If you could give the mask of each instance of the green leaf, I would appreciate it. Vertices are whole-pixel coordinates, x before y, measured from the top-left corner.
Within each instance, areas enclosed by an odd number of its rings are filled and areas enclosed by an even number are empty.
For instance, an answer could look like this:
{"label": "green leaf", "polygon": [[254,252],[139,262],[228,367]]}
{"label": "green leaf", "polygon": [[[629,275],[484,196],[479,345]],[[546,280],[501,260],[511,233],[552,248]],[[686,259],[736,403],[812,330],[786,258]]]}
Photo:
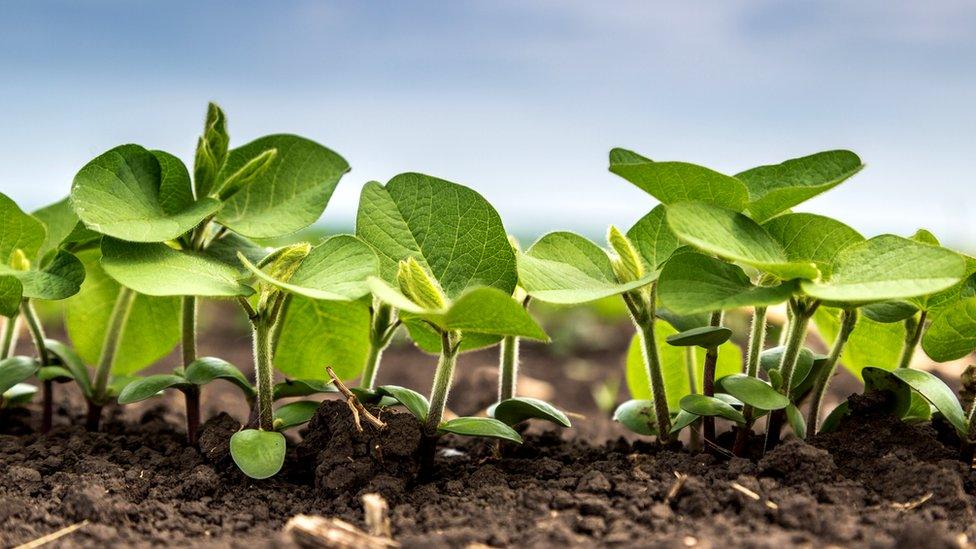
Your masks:
{"label": "green leaf", "polygon": [[680,402],[681,409],[699,416],[713,416],[721,417],[742,424],[746,423],[744,415],[740,412],[724,401],[718,398],[695,394],[691,394],[683,397]]}
{"label": "green leaf", "polygon": [[[794,389],[800,386],[804,382],[814,366],[815,356],[811,350],[803,346],[798,354],[797,361],[793,371],[791,385]],[[782,346],[775,347],[763,350],[760,355],[760,369],[768,375],[772,371],[779,371],[786,348]],[[774,382],[773,386],[778,388]]]}
{"label": "green leaf", "polygon": [[0,393],[4,393],[17,384],[33,376],[38,370],[40,365],[35,359],[24,356],[15,356],[0,360]]}
{"label": "green leaf", "polygon": [[[861,315],[850,336],[840,359],[840,364],[860,379],[862,370],[868,366],[877,366],[889,371],[898,366],[902,347],[906,335],[904,323],[881,323]],[[815,312],[813,320],[826,346],[831,347],[838,334],[840,310],[821,306]]]}
{"label": "green leaf", "polygon": [[809,295],[829,302],[856,303],[900,299],[929,294],[943,290],[959,282],[965,276],[966,264],[961,256],[949,250],[919,243],[892,235],[882,235],[846,248],[837,254],[830,278],[824,281],[802,281],[801,289]]}
{"label": "green leaf", "polygon": [[71,194],[72,204],[78,216],[90,229],[124,240],[144,242],[161,242],[174,239],[188,232],[220,208],[220,202],[207,197],[193,203],[189,177],[185,168],[179,160],[165,153],[149,151],[138,145],[122,145],[100,155],[83,167],[74,178]]}
{"label": "green leaf", "polygon": [[468,290],[450,305],[444,319],[444,327],[448,329],[459,330],[463,333],[474,333],[494,335],[523,337],[543,341],[550,340],[546,334],[521,304],[510,295],[491,287],[481,287]]}
{"label": "green leaf", "polygon": [[696,421],[701,417],[685,410],[679,410],[673,421],[670,433],[675,434],[679,432]]}
{"label": "green leaf", "polygon": [[350,170],[348,163],[334,152],[313,141],[295,135],[269,135],[230,151],[226,161],[218,176],[218,187],[246,164],[270,149],[277,149],[277,154],[268,167],[249,184],[227,200],[216,219],[225,226],[249,238],[264,238],[280,236],[292,233],[311,225],[320,217],[341,177]]}
{"label": "green leaf", "polygon": [[302,397],[316,394],[327,393],[336,393],[338,391],[332,383],[319,380],[301,379],[285,379],[287,380],[275,384],[273,390],[273,400],[279,400],[284,398],[297,397]]}
{"label": "green leaf", "polygon": [[796,436],[801,439],[806,439],[806,422],[800,410],[792,403],[786,407],[786,416],[791,428]]}
{"label": "green leaf", "polygon": [[67,382],[75,379],[74,374],[67,368],[59,366],[44,366],[39,369],[37,376],[38,380],[43,381]]}
{"label": "green leaf", "polygon": [[377,388],[376,392],[394,399],[405,407],[422,423],[426,421],[429,410],[429,402],[423,395],[413,390],[399,386],[393,385],[385,385]]}
{"label": "green leaf", "polygon": [[787,407],[790,403],[789,399],[774,389],[766,381],[740,373],[722,377],[716,381],[717,387],[741,401],[760,410],[777,410]]}
{"label": "green leaf", "polygon": [[901,322],[915,315],[919,312],[918,308],[914,305],[905,301],[895,300],[890,300],[870,304],[860,307],[860,311],[866,317],[876,322],[885,323]]}
{"label": "green leaf", "polygon": [[873,367],[865,367],[862,372],[865,393],[876,392],[886,392],[892,396],[886,403],[891,409],[884,410],[900,418],[905,416],[911,409],[912,401],[912,393],[911,388],[897,377],[893,375],[893,371],[889,371]]}
{"label": "green leaf", "polygon": [[749,191],[749,202],[748,209],[751,217],[761,222],[826,191],[836,186],[862,169],[863,165],[859,157],[851,151],[841,150],[833,150],[788,160],[780,164],[760,166],[738,174],[735,177],[744,182]]}
{"label": "green leaf", "polygon": [[25,383],[18,383],[6,391],[0,394],[0,408],[9,408],[26,405],[31,401],[38,391],[37,387],[33,385]]}
{"label": "green leaf", "polygon": [[762,227],[782,245],[789,261],[815,263],[823,276],[829,276],[837,255],[841,250],[866,240],[861,234],[845,224],[827,217],[808,213],[791,213],[778,216],[762,224]]}
{"label": "green leaf", "polygon": [[188,364],[183,374],[188,382],[199,386],[203,386],[217,379],[223,379],[237,386],[248,397],[256,396],[256,392],[243,373],[234,365],[222,359],[214,357],[201,357]]}
{"label": "green leaf", "polygon": [[243,273],[247,272],[240,264],[239,253],[252,263],[259,264],[268,256],[271,250],[235,233],[228,232],[213,241],[206,247],[206,255],[224,263],[235,267]]}
{"label": "green leaf", "polygon": [[657,276],[653,273],[639,280],[628,283],[618,282],[608,255],[604,250],[584,237],[568,232],[552,232],[537,240],[524,254],[518,256],[518,272],[520,284],[532,298],[546,302],[562,304],[579,304],[623,293],[650,284]]}
{"label": "green leaf", "polygon": [[216,183],[217,174],[226,159],[229,141],[229,137],[226,127],[226,118],[220,107],[211,102],[208,106],[203,135],[199,138],[195,157],[194,170],[194,182],[197,196],[208,196]]}
{"label": "green leaf", "polygon": [[284,462],[286,451],[286,439],[280,432],[254,429],[244,429],[231,436],[230,443],[230,452],[235,463],[242,472],[249,477],[260,480],[273,476],[281,470]]}
{"label": "green leaf", "polygon": [[665,264],[659,279],[658,294],[664,307],[678,314],[690,314],[732,309],[747,306],[773,305],[787,300],[797,290],[797,285],[791,281],[774,286],[755,286],[740,267],[715,258],[696,253],[687,253],[674,256]]}
{"label": "green leaf", "polygon": [[9,266],[14,252],[19,249],[27,258],[33,262],[38,258],[38,253],[46,237],[46,230],[44,225],[38,220],[22,211],[12,199],[0,192],[0,218],[3,222],[0,226],[0,265]]}
{"label": "green leaf", "polygon": [[658,205],[631,227],[627,232],[627,236],[637,249],[644,261],[647,272],[656,271],[679,248],[680,244],[677,238],[670,229],[667,223],[665,206]]}
{"label": "green leaf", "polygon": [[552,405],[539,399],[527,397],[514,397],[494,404],[488,411],[488,415],[508,425],[513,426],[530,419],[542,419],[561,426],[569,428],[571,424],[566,414],[556,408]]}
{"label": "green leaf", "polygon": [[265,173],[273,163],[277,155],[277,149],[268,149],[252,159],[234,173],[229,175],[223,182],[220,187],[216,192],[218,199],[226,201],[240,190],[250,185]]}
{"label": "green leaf", "polygon": [[614,412],[612,419],[622,424],[629,430],[638,434],[650,436],[657,435],[656,417],[652,400],[638,399],[633,399],[625,402],[618,406]]}
{"label": "green leaf", "polygon": [[968,423],[965,413],[954,393],[944,382],[934,375],[925,371],[907,368],[897,368],[890,373],[905,383],[920,394],[934,406],[949,422],[963,438],[968,437]]}
{"label": "green leaf", "polygon": [[303,400],[289,403],[278,408],[274,413],[274,428],[278,431],[282,431],[307,423],[315,414],[321,403],[316,401]]}
{"label": "green leaf", "polygon": [[[61,300],[72,296],[79,292],[81,285],[85,278],[85,269],[80,260],[72,253],[62,250],[58,250],[42,269],[22,272],[11,272],[12,275],[19,279],[22,285],[24,297],[49,300]],[[5,267],[0,266],[0,273],[5,272]]]}
{"label": "green leaf", "polygon": [[814,263],[806,261],[793,262],[789,259],[782,244],[761,226],[746,216],[732,210],[700,202],[683,202],[667,207],[667,219],[670,227],[680,240],[708,253],[730,261],[740,262],[786,280],[795,278],[816,279],[820,274]]}
{"label": "green leaf", "polygon": [[473,286],[491,286],[511,295],[517,282],[514,252],[497,212],[484,198],[469,188],[422,174],[408,173],[395,176],[385,187],[375,182],[367,183],[362,190],[357,221],[357,236],[374,248],[380,260],[381,277],[388,282],[394,282],[399,261],[412,256],[440,283],[448,298],[454,299]]}
{"label": "green leaf", "polygon": [[86,230],[71,206],[70,199],[66,198],[35,211],[31,214],[46,227],[46,236],[36,255],[39,264],[46,264],[42,260],[63,244],[74,243],[78,239],[79,233],[88,232],[93,236],[97,235]]}
{"label": "green leaf", "polygon": [[168,374],[160,374],[137,379],[129,383],[123,388],[119,394],[118,399],[119,404],[128,404],[137,402],[157,396],[164,390],[170,388],[181,388],[189,386],[187,379],[181,376]]}
{"label": "green leaf", "polygon": [[936,246],[941,246],[940,242],[934,234],[928,230],[920,227],[909,239],[921,243]]}
{"label": "green leaf", "polygon": [[[427,323],[418,317],[411,317],[407,316],[401,320],[407,329],[410,337],[418,348],[427,354],[439,355],[441,351],[442,341],[440,333]],[[469,333],[462,336],[459,348],[459,352],[463,353],[490,347],[499,343],[504,336],[476,333]]]}
{"label": "green leaf", "polygon": [[22,296],[23,288],[21,283],[15,276],[0,276],[0,316],[11,318],[17,315],[22,301]]}
{"label": "green leaf", "polygon": [[372,249],[356,237],[349,235],[338,235],[329,238],[312,248],[308,254],[287,281],[278,280],[246,259],[241,257],[242,264],[261,280],[284,290],[313,299],[339,301],[355,300],[370,292],[366,282],[367,278],[378,274],[378,261]]}
{"label": "green leaf", "polygon": [[45,344],[46,348],[59,359],[62,365],[69,371],[83,393],[87,397],[91,397],[93,393],[90,379],[87,368],[76,352],[71,348],[56,340],[46,339]]}
{"label": "green leaf", "polygon": [[624,178],[665,204],[692,200],[706,202],[740,211],[747,205],[748,193],[744,183],[735,178],[722,174],[701,166],[683,162],[655,162],[627,149],[615,148],[610,152],[610,171]]}
{"label": "green leaf", "polygon": [[976,347],[976,298],[968,298],[954,303],[940,310],[934,317],[922,339],[922,348],[929,357],[938,362],[944,362],[961,358],[973,352]]}
{"label": "green leaf", "polygon": [[849,404],[847,400],[845,400],[832,410],[822,422],[818,431],[818,433],[826,433],[835,431],[843,419],[847,417],[849,413]]}
{"label": "green leaf", "polygon": [[[155,297],[136,294],[120,335],[112,372],[119,375],[135,373],[169,353],[179,341],[180,333],[179,326],[180,302],[178,297]],[[80,292],[65,301],[65,327],[75,349],[85,364],[97,364],[105,339],[105,333],[111,313],[119,294],[120,285],[107,275],[99,264],[99,250],[86,250],[78,255],[85,267],[86,277]]]}
{"label": "green leaf", "polygon": [[698,346],[706,349],[719,346],[729,340],[732,335],[732,331],[726,327],[720,326],[702,326],[704,327],[693,328],[667,337],[666,340],[669,345],[679,347]]}
{"label": "green leaf", "polygon": [[458,417],[442,423],[438,426],[438,433],[450,433],[459,435],[502,439],[521,444],[522,440],[521,436],[509,426],[496,419],[484,417]]}
{"label": "green leaf", "polygon": [[106,237],[101,244],[102,252],[101,267],[116,281],[145,295],[162,296],[204,296],[209,297],[232,296],[249,296],[254,290],[241,282],[241,269],[221,261],[203,252],[175,249],[163,243],[142,243],[128,242]]}
{"label": "green leaf", "polygon": [[342,381],[357,378],[364,367],[369,352],[370,312],[367,300],[347,301],[318,301],[293,294],[288,305],[274,359],[275,367],[290,378],[309,380],[329,380],[325,365],[331,366]]}

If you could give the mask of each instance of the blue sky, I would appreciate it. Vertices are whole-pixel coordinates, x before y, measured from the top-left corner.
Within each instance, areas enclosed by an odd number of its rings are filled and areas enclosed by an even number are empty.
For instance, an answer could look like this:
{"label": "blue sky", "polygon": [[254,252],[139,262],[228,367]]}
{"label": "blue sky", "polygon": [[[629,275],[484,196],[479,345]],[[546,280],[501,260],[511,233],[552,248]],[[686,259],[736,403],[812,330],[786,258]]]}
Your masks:
{"label": "blue sky", "polygon": [[234,144],[268,133],[293,132],[318,140],[346,157],[352,165],[324,216],[327,221],[351,224],[361,184],[406,171],[422,171],[474,187],[498,207],[511,230],[530,232],[561,228],[600,232],[611,222],[626,227],[654,205],[651,198],[606,171],[608,150],[614,146],[629,147],[655,159],[692,161],[727,173],[835,147],[858,151],[869,167],[848,183],[800,208],[833,215],[868,233],[910,232],[922,224],[958,243],[976,241],[974,162],[976,147],[976,4],[968,1],[894,2],[883,0],[841,1],[605,2],[558,0],[415,2],[278,2],[0,1],[0,188],[26,207],[36,207],[66,194],[76,169],[101,152],[121,142],[136,142],[190,159],[208,99],[218,101],[227,112]]}

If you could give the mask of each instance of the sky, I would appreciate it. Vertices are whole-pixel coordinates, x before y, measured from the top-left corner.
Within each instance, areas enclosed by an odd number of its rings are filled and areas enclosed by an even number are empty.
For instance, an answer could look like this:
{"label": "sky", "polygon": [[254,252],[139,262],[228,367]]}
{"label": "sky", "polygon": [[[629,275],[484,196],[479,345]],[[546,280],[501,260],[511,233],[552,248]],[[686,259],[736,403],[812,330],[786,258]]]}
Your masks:
{"label": "sky", "polygon": [[0,1],[0,189],[29,210],[67,195],[73,176],[87,161],[117,144],[132,142],[172,152],[190,162],[208,101],[217,101],[227,113],[233,146],[269,133],[298,133],[341,153],[354,168],[341,182],[321,222],[352,226],[362,184],[417,170],[475,188],[497,207],[510,231],[526,234],[566,228],[600,235],[610,223],[626,228],[656,204],[653,198],[607,171],[607,151],[620,145],[657,160],[684,160],[729,173],[829,149],[846,148],[856,151],[868,166],[850,181],[798,208],[839,218],[869,235],[885,232],[908,234],[923,225],[955,244],[976,248],[976,176],[976,3],[968,1],[893,2],[889,0],[680,2],[555,0],[329,2],[297,1],[155,2],[126,0]]}

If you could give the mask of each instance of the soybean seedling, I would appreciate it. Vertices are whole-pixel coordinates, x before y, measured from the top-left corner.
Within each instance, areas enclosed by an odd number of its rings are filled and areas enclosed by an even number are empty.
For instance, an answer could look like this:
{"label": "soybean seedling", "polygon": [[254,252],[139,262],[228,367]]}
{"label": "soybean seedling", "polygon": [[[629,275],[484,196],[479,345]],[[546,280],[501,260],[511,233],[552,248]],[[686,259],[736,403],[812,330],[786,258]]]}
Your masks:
{"label": "soybean seedling", "polygon": [[[236,255],[241,252],[256,262],[264,252],[247,239],[276,237],[302,229],[318,219],[342,175],[350,169],[347,163],[335,153],[305,138],[284,134],[265,136],[238,148],[230,149],[224,113],[214,103],[209,105],[203,134],[198,141],[192,178],[184,164],[172,154],[124,144],[96,157],[77,174],[72,187],[72,203],[78,215],[88,228],[103,234],[101,264],[107,274],[126,288],[122,293],[136,291],[144,295],[177,297],[183,372],[197,359],[196,342],[198,297],[244,297],[254,290],[238,281],[243,272]],[[195,440],[199,411],[199,392],[196,384],[183,385],[187,409],[187,437],[191,443]]]}

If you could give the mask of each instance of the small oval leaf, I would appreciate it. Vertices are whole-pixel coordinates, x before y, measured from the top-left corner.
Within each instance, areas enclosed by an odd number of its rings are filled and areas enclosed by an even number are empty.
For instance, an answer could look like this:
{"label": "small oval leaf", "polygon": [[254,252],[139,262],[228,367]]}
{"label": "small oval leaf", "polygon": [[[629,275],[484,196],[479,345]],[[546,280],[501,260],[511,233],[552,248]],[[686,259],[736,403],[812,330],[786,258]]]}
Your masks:
{"label": "small oval leaf", "polygon": [[47,381],[66,382],[74,379],[74,374],[69,370],[61,366],[44,366],[39,369],[37,376],[40,381]]}
{"label": "small oval leaf", "polygon": [[763,380],[743,374],[734,374],[717,380],[716,384],[723,391],[733,396],[744,403],[762,410],[777,410],[787,407],[790,403],[788,398],[774,389]]}
{"label": "small oval leaf", "polygon": [[656,423],[656,416],[652,400],[635,400],[627,401],[618,406],[613,415],[613,420],[618,422],[625,426],[628,430],[638,434],[652,436],[658,434]]}
{"label": "small oval leaf", "polygon": [[0,393],[3,393],[10,389],[17,384],[33,376],[38,370],[40,366],[38,362],[32,358],[24,356],[16,356],[3,359],[0,363]]}
{"label": "small oval leaf", "polygon": [[188,381],[196,385],[205,385],[217,379],[222,379],[230,382],[237,386],[248,397],[256,396],[256,391],[241,371],[231,363],[216,357],[201,357],[187,365],[185,376]]}
{"label": "small oval leaf", "polygon": [[496,419],[483,417],[460,417],[441,423],[438,427],[438,431],[442,433],[451,433],[464,436],[469,436],[495,438],[506,440],[520,444],[522,440],[521,436],[509,426]]}
{"label": "small oval leaf", "polygon": [[540,419],[569,428],[571,424],[566,414],[556,408],[552,405],[542,400],[528,397],[516,397],[496,403],[489,408],[488,415],[508,425],[513,426],[529,419]]}
{"label": "small oval leaf", "polygon": [[789,423],[794,433],[799,439],[806,439],[806,424],[802,414],[798,408],[792,404],[786,407],[786,415]]}
{"label": "small oval leaf", "polygon": [[38,391],[37,387],[31,384],[25,383],[18,383],[0,395],[0,408],[9,408],[24,405],[31,401]]}
{"label": "small oval leaf", "polygon": [[695,394],[684,396],[680,403],[682,409],[700,416],[714,416],[721,417],[742,424],[746,422],[745,417],[730,404],[718,398]]}
{"label": "small oval leaf", "polygon": [[377,388],[376,392],[391,397],[404,406],[422,423],[426,421],[429,409],[429,403],[426,397],[414,390],[394,385],[386,385]]}
{"label": "small oval leaf", "polygon": [[278,432],[253,429],[244,429],[234,434],[230,440],[230,452],[235,463],[244,474],[258,480],[268,478],[278,473],[283,465],[286,452],[286,441],[284,435]]}
{"label": "small oval leaf", "polygon": [[716,347],[729,340],[732,335],[732,330],[726,327],[720,326],[704,326],[684,331],[667,337],[666,339],[667,343],[673,346],[697,346],[705,348],[709,348]]}
{"label": "small oval leaf", "polygon": [[317,401],[302,400],[286,404],[277,409],[274,413],[274,428],[279,431],[286,430],[307,423],[315,414],[320,405]]}
{"label": "small oval leaf", "polygon": [[282,382],[275,384],[273,394],[274,401],[290,397],[302,397],[315,394],[328,393],[334,393],[338,391],[331,382],[316,380],[299,379],[295,380],[288,379]]}
{"label": "small oval leaf", "polygon": [[670,433],[675,434],[679,432],[686,427],[698,420],[701,417],[685,410],[680,410],[674,419]]}
{"label": "small oval leaf", "polygon": [[118,398],[119,404],[128,404],[138,402],[158,395],[162,391],[168,388],[181,388],[190,385],[185,377],[169,374],[159,374],[137,379],[130,382],[120,391]]}
{"label": "small oval leaf", "polygon": [[965,413],[952,390],[939,378],[928,372],[906,368],[900,368],[890,373],[905,383],[924,397],[950,422],[963,437],[968,436],[968,424]]}

